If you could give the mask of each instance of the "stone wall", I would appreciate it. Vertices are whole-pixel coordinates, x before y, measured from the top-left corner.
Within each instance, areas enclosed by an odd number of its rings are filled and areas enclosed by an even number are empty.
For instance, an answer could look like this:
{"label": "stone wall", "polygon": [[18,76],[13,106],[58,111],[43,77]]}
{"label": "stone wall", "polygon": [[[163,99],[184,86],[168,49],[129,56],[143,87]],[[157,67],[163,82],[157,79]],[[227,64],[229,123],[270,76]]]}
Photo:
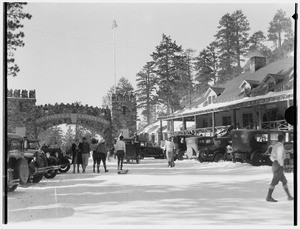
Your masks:
{"label": "stone wall", "polygon": [[137,121],[137,105],[135,96],[133,93],[129,93],[121,94],[123,93],[112,94],[111,101],[112,125],[112,134],[113,138],[117,138],[119,134],[121,129],[129,129],[129,136],[133,136],[134,132],[138,131],[137,130],[136,119]]}

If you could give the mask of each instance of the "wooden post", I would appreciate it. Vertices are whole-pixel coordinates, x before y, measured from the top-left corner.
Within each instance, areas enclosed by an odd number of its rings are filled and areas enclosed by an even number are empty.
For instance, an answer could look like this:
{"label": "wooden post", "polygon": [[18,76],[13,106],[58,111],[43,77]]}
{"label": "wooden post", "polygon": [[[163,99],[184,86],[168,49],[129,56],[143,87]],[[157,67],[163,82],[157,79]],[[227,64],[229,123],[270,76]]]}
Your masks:
{"label": "wooden post", "polygon": [[262,118],[263,120],[262,114],[261,105],[256,106],[258,107],[258,129],[262,129]]}
{"label": "wooden post", "polygon": [[161,144],[161,140],[163,140],[162,127],[162,120],[160,120],[160,127],[159,134],[158,143],[159,147]]}
{"label": "wooden post", "polygon": [[183,126],[183,130],[186,130],[186,121],[184,117],[182,117]]}
{"label": "wooden post", "polygon": [[213,110],[212,115],[212,127],[213,133],[212,131],[214,137],[215,133],[215,114]]}
{"label": "wooden post", "polygon": [[197,123],[197,117],[198,116],[194,115],[194,119],[195,129],[195,133],[196,135]]}

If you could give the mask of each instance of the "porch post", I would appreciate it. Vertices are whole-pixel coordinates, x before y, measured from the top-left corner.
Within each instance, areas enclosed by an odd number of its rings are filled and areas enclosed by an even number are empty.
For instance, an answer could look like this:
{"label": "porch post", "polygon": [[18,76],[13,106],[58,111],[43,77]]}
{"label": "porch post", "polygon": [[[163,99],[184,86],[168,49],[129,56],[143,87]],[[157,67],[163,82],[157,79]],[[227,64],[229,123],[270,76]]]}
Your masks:
{"label": "porch post", "polygon": [[[290,106],[290,100],[288,98],[287,103],[287,108],[291,107]],[[291,130],[292,128],[290,124],[288,122],[288,130]]]}
{"label": "porch post", "polygon": [[214,137],[215,133],[215,114],[213,110],[212,115],[212,125],[213,133],[212,131]]}
{"label": "porch post", "polygon": [[171,122],[171,132],[174,132],[174,119],[172,119]]}
{"label": "porch post", "polygon": [[186,121],[184,117],[182,117],[183,126],[183,130],[186,130]]}
{"label": "porch post", "polygon": [[234,108],[233,111],[233,125],[235,129],[236,127],[237,122],[236,117],[236,108]]}
{"label": "porch post", "polygon": [[197,123],[197,119],[196,115],[194,115],[194,119],[195,129],[195,133],[196,135]]}
{"label": "porch post", "polygon": [[262,129],[262,121],[263,117],[262,116],[262,112],[261,105],[258,105],[258,129]]}
{"label": "porch post", "polygon": [[158,144],[160,147],[161,143],[160,145],[161,141],[162,139],[163,141],[162,128],[162,120],[160,120],[160,128],[159,133]]}

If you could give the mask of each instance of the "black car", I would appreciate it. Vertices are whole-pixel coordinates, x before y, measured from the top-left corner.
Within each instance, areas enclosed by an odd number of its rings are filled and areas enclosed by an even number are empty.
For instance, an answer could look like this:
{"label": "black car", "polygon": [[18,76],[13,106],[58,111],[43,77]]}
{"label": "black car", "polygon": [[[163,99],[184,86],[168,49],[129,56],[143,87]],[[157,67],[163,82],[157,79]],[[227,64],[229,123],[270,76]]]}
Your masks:
{"label": "black car", "polygon": [[137,164],[139,164],[140,160],[140,155],[138,154],[136,146],[135,147],[133,138],[124,138],[123,141],[125,142],[126,148],[126,154],[124,160],[126,160],[128,162],[132,161],[136,161]]}
{"label": "black car", "polygon": [[251,164],[255,166],[266,165],[271,165],[272,163],[269,157],[271,148],[277,141],[278,135],[285,135],[285,141],[284,146],[288,154],[288,158],[287,163],[289,163],[293,169],[293,131],[271,130],[256,130],[240,129],[238,130],[232,130],[232,151],[231,153],[233,162],[237,161],[246,162]]}
{"label": "black car", "polygon": [[226,160],[226,148],[229,143],[230,139],[229,137],[223,137],[217,138],[219,137],[205,136],[198,136],[196,137],[190,137],[186,139],[187,148],[186,155],[189,158],[197,158],[200,162],[209,161],[213,162],[217,162],[221,160]]}
{"label": "black car", "polygon": [[150,157],[154,157],[156,159],[165,159],[166,157],[166,156],[162,148],[158,146],[156,146],[151,142],[145,140],[141,140],[143,141],[140,141],[140,154],[141,158]]}
{"label": "black car", "polygon": [[29,177],[29,168],[28,163],[26,159],[23,154],[24,151],[23,146],[23,138],[20,136],[15,134],[11,134],[9,133],[7,137],[7,191],[10,192],[15,191],[19,184],[24,186],[27,182]]}
{"label": "black car", "polygon": [[184,135],[185,134],[180,134],[178,135],[171,135],[170,137],[172,138],[175,145],[175,151],[174,160],[178,160],[176,159],[183,160],[181,159],[186,158],[186,149],[187,151],[186,139],[190,137],[194,137],[195,135],[188,134]]}

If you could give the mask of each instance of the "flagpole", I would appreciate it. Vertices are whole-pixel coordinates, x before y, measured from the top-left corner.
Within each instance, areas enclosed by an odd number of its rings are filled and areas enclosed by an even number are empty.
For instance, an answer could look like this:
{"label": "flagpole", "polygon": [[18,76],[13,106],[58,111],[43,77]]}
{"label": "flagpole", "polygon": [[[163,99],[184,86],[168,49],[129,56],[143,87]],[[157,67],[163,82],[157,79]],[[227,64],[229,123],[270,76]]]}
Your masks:
{"label": "flagpole", "polygon": [[[113,68],[114,74],[114,93],[116,93],[116,62],[115,47],[115,28],[113,28],[113,66],[114,70]],[[115,2],[113,5],[113,19],[115,22]]]}

